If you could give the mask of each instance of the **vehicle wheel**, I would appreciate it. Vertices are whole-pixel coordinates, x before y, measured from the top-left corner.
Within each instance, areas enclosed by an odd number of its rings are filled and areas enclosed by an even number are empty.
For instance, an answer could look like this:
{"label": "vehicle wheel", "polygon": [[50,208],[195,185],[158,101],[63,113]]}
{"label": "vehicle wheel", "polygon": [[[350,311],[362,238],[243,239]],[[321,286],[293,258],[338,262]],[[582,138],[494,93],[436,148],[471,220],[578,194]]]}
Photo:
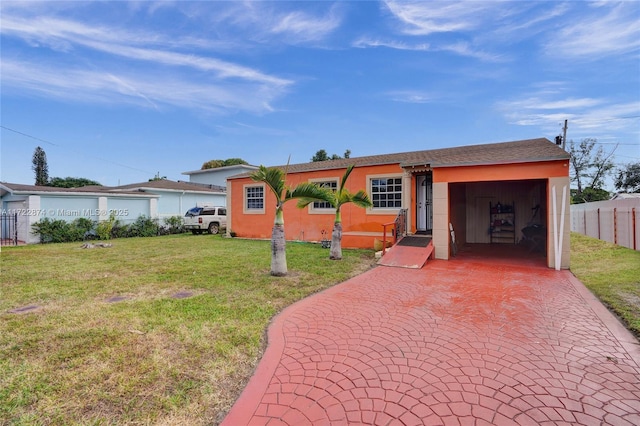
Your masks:
{"label": "vehicle wheel", "polygon": [[210,223],[208,230],[209,234],[218,234],[219,230],[219,228],[218,224],[214,223]]}
{"label": "vehicle wheel", "polygon": [[194,229],[195,230],[191,230],[192,234],[194,235],[198,234],[198,231]]}

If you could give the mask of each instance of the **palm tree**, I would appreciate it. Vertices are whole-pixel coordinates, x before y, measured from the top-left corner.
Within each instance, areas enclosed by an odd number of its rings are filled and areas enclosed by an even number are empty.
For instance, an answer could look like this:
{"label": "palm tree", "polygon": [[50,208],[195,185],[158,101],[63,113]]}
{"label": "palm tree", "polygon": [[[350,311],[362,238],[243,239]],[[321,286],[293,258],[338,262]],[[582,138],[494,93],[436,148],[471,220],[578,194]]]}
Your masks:
{"label": "palm tree", "polygon": [[[326,197],[323,201],[327,202],[336,209],[334,225],[332,235],[330,254],[330,259],[335,260],[342,260],[342,255],[341,244],[342,234],[341,205],[351,202],[360,207],[366,208],[372,206],[370,199],[364,190],[360,190],[353,195],[345,186],[346,182],[355,165],[350,165],[347,169],[341,180],[340,187],[336,192],[325,190],[324,194]],[[298,207],[303,208],[316,200],[312,199],[302,198],[298,203]]]}
{"label": "palm tree", "polygon": [[258,169],[250,175],[252,180],[265,183],[272,191],[276,198],[276,208],[274,224],[271,240],[271,251],[272,255],[270,272],[272,276],[283,276],[287,275],[286,249],[286,243],[284,231],[284,216],[283,207],[285,202],[295,198],[304,198],[313,201],[325,201],[327,197],[328,191],[312,183],[306,182],[298,184],[295,188],[288,188],[285,183],[286,172],[279,168],[267,168],[261,165]]}

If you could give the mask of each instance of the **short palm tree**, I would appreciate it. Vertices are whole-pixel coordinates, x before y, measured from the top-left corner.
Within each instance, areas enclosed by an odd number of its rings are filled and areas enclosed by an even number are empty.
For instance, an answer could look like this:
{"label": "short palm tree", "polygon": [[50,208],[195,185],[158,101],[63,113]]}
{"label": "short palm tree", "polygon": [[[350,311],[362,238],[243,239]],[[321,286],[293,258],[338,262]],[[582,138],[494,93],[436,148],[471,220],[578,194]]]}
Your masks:
{"label": "short palm tree", "polygon": [[[341,180],[340,186],[337,191],[333,191],[325,190],[324,195],[326,198],[323,200],[327,202],[336,210],[330,250],[330,259],[334,260],[338,260],[342,259],[341,241],[342,237],[342,223],[340,210],[342,205],[350,202],[360,207],[366,208],[372,206],[372,203],[364,190],[360,190],[354,194],[349,191],[345,186],[346,182],[355,165],[350,165],[347,169]],[[302,198],[298,203],[298,207],[303,208],[315,201],[314,199]]]}
{"label": "short palm tree", "polygon": [[259,169],[251,174],[252,180],[265,183],[272,191],[276,198],[276,208],[274,224],[271,240],[271,275],[276,276],[284,276],[288,274],[286,258],[286,243],[284,229],[284,216],[283,207],[285,202],[295,198],[305,198],[313,201],[326,200],[327,196],[327,191],[314,184],[308,182],[302,183],[293,188],[287,187],[285,182],[286,172],[279,168],[268,168],[260,165]]}

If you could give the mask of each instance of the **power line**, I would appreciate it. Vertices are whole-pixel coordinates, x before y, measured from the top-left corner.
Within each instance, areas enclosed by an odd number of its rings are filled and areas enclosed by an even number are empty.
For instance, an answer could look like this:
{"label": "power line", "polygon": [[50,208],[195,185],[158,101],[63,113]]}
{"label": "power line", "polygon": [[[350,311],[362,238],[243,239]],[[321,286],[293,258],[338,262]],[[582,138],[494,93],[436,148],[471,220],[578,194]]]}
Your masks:
{"label": "power line", "polygon": [[[50,141],[27,134],[5,126],[0,124],[0,128],[7,130],[26,137],[48,144],[56,147],[65,148],[64,146]],[[87,156],[88,158],[92,158],[125,168],[145,173],[146,174],[155,174],[149,171],[137,168],[123,164],[110,160],[104,158],[92,156]]]}
{"label": "power line", "polygon": [[4,129],[21,135],[44,143],[55,146],[60,146],[60,145],[28,134],[12,129],[2,125],[0,125],[0,127]]}

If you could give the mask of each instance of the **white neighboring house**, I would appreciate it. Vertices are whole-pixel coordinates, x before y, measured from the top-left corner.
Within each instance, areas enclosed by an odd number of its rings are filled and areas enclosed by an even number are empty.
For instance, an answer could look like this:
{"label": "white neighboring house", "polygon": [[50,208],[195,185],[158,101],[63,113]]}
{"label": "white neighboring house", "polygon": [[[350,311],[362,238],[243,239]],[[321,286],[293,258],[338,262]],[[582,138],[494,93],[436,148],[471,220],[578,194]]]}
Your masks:
{"label": "white neighboring house", "polygon": [[[224,188],[208,185],[200,185],[187,182],[178,182],[167,180],[158,180],[114,187],[88,186],[77,188],[62,188],[19,184],[0,182],[0,205],[3,216],[17,217],[17,223],[13,224],[18,235],[18,241],[26,243],[39,243],[39,237],[31,233],[32,225],[45,217],[54,220],[73,221],[81,216],[96,221],[107,220],[113,211],[118,220],[126,224],[134,222],[140,215],[160,219],[173,216],[183,217],[186,211],[198,204],[207,203],[218,205],[226,205],[226,194]],[[10,222],[2,220],[1,239],[12,238],[13,231],[8,230]]]}
{"label": "white neighboring house", "polygon": [[[244,165],[235,165],[209,169],[183,172],[182,174],[189,176],[189,182],[192,183],[221,186],[226,188],[226,180],[228,177],[257,170],[259,166],[249,165]],[[217,204],[221,206],[225,204]]]}
{"label": "white neighboring house", "polygon": [[111,188],[115,192],[121,191],[128,192],[135,191],[159,196],[157,208],[157,218],[162,219],[173,216],[184,216],[187,211],[197,205],[206,204],[220,206],[226,206],[226,192],[224,187],[210,184],[199,184],[181,181],[173,181],[165,179],[161,180],[137,183]]}

